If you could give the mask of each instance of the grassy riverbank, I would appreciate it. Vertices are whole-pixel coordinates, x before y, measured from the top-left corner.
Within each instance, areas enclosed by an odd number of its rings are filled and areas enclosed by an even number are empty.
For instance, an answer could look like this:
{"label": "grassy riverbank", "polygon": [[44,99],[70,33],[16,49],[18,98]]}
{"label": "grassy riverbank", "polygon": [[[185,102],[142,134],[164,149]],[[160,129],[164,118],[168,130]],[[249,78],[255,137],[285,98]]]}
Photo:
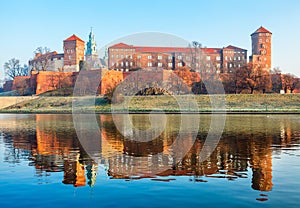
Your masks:
{"label": "grassy riverbank", "polygon": [[[214,110],[232,112],[239,112],[243,113],[247,112],[252,113],[258,112],[279,113],[300,113],[300,94],[288,94],[284,95],[276,94],[267,94],[263,95],[259,94],[253,95],[246,95],[226,95],[226,104],[222,107],[218,101],[222,100],[220,96],[213,96],[214,103],[217,107]],[[0,109],[0,113],[72,113],[72,105],[73,97],[38,97],[35,99],[22,101],[18,103],[2,109]],[[153,110],[169,112],[193,112],[195,109],[188,105],[189,101],[186,96],[180,97],[181,102],[185,103],[184,109],[181,109],[176,100],[170,96],[136,96],[131,99],[127,97],[126,100],[129,104],[129,111],[134,112],[148,112]],[[75,98],[76,100],[80,99],[80,103],[76,103],[77,109],[81,109],[84,111],[89,111],[94,110],[98,113],[105,113],[111,111],[111,106],[101,97],[97,97],[96,100],[95,105],[91,104],[91,97],[84,97],[82,98]],[[194,97],[197,103],[199,112],[209,112],[213,110],[210,103],[210,97],[206,95],[196,95]],[[114,106],[118,111],[123,112],[127,104],[122,103]],[[0,102],[4,102],[5,98],[0,98]]]}

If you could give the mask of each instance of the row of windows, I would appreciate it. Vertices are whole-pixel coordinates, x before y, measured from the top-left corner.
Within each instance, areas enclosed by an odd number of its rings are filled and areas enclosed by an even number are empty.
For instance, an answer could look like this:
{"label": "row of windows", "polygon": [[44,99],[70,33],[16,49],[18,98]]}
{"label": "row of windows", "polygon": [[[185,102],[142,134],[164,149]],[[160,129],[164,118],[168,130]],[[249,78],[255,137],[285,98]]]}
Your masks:
{"label": "row of windows", "polygon": [[239,60],[244,60],[244,57],[239,57],[241,56],[235,57],[231,58],[233,57],[229,57],[225,56],[225,60],[227,61],[228,60],[233,61],[231,60],[236,60],[241,61]]}
{"label": "row of windows", "polygon": [[124,57],[127,58],[131,58],[132,60],[132,55],[124,55],[126,56],[122,55],[118,55],[118,54],[114,56],[114,53],[113,55],[112,53],[111,58],[115,58],[113,57],[118,58],[119,58],[123,59]]}
{"label": "row of windows", "polygon": [[116,52],[121,51],[134,51],[134,49],[109,49],[112,51],[118,51]]}
{"label": "row of windows", "polygon": [[[263,41],[263,39],[259,39],[259,43],[262,43]],[[269,41],[269,39],[266,39],[267,44]]]}
{"label": "row of windows", "polygon": [[264,36],[270,36],[270,34],[268,33],[260,33],[257,35],[262,36],[266,35]]}
{"label": "row of windows", "polygon": [[235,53],[241,54],[239,53],[245,54],[245,51],[228,51],[224,50],[224,53],[230,53],[228,54],[233,53],[234,53],[237,54]]}
{"label": "row of windows", "polygon": [[237,64],[228,63],[227,66],[229,68],[241,67],[241,65],[240,64],[236,65]]}
{"label": "row of windows", "polygon": [[267,58],[266,57],[263,59],[259,57],[257,57],[257,59],[260,63],[262,60],[267,61]]}
{"label": "row of windows", "polygon": [[119,64],[117,61],[116,63],[112,62],[112,66],[116,65],[116,67],[121,66],[123,67],[124,65],[126,66],[130,66],[128,65],[133,66],[133,62],[125,62],[125,64],[122,62]]}
{"label": "row of windows", "polygon": [[[119,54],[115,55],[113,54],[112,53],[111,58],[119,58],[123,59],[124,57],[127,58],[131,58],[131,59],[133,58],[132,55],[117,55]],[[162,60],[163,58],[163,56],[159,55],[157,57],[158,60]],[[147,59],[148,58],[150,61],[153,57],[152,55],[148,55]],[[182,56],[177,56],[178,61],[179,60],[182,60],[183,58]],[[218,55],[216,58],[217,61],[220,61],[221,59],[220,55],[219,57]],[[185,59],[188,61],[190,61],[190,57],[188,56],[186,56]],[[139,55],[138,54],[137,59],[141,59],[142,57],[143,56]],[[168,59],[171,60],[173,59],[173,56],[168,56]],[[211,60],[211,57],[209,56],[206,57],[207,60]],[[196,58],[199,59],[199,57]]]}

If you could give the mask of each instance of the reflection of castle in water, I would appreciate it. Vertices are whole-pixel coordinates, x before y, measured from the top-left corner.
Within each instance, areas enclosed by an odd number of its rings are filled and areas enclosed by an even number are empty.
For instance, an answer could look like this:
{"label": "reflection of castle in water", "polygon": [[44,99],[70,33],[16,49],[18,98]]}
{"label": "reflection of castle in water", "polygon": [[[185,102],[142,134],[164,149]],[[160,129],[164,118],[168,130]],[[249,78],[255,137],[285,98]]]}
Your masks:
{"label": "reflection of castle in water", "polygon": [[[176,158],[172,157],[172,149],[169,148],[176,138],[179,124],[172,118],[173,125],[169,123],[165,132],[155,140],[147,142],[138,142],[124,139],[113,124],[112,117],[108,115],[100,115],[102,139],[100,138],[100,162],[105,165],[111,178],[131,178],[131,176],[149,177],[149,168],[159,168],[165,165],[171,167],[158,174],[162,176],[179,175],[189,175],[197,177],[203,176],[210,177],[221,177],[231,179],[249,177],[245,174],[248,168],[252,168],[252,189],[266,191],[272,190],[272,153],[276,154],[280,149],[271,150],[272,146],[287,146],[293,142],[293,127],[289,119],[275,124],[264,117],[260,118],[263,126],[252,131],[253,123],[257,122],[254,117],[242,122],[246,125],[238,125],[240,117],[231,117],[225,128],[225,132],[217,147],[206,161],[200,162],[199,157],[209,126],[205,127],[200,131],[192,148],[180,162],[176,164]],[[22,149],[31,152],[31,165],[35,166],[38,176],[42,176],[44,172],[53,172],[64,171],[63,183],[76,186],[94,185],[96,181],[98,166],[84,151],[76,137],[71,115],[68,119],[66,115],[35,115],[35,122],[36,128],[23,133],[17,124],[14,130],[5,130],[6,138],[7,142],[14,145],[10,148],[14,151]],[[135,164],[134,157],[141,157],[140,164]],[[191,135],[186,135],[186,141],[192,142]],[[137,116],[136,121],[144,119],[142,115]],[[153,157],[158,153],[164,153],[159,157]],[[234,129],[237,125],[240,129]]]}

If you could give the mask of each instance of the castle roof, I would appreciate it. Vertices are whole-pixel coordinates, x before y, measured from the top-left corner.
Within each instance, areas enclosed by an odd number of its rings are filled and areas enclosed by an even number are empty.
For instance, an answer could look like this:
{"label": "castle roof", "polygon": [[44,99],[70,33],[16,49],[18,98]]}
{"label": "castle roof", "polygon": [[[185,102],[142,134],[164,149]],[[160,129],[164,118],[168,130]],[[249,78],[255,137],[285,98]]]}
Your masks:
{"label": "castle roof", "polygon": [[246,52],[246,49],[243,49],[235,46],[229,45],[223,49],[237,50],[245,50]]}
{"label": "castle roof", "polygon": [[250,34],[253,35],[259,33],[268,33],[273,34],[271,32],[262,26],[261,27],[257,29],[254,33]]}
{"label": "castle roof", "polygon": [[133,48],[133,46],[132,45],[128,45],[124,43],[119,43],[117,44],[116,44],[110,47],[111,48]]}
{"label": "castle roof", "polygon": [[78,37],[74,34],[65,40],[63,41],[75,41],[73,40],[78,41],[85,42],[83,40]]}
{"label": "castle roof", "polygon": [[[136,52],[151,53],[185,53],[190,52],[195,49],[194,48],[184,47],[160,47],[142,46],[138,46],[128,45],[124,43],[119,43],[110,47],[110,48],[125,49],[135,49]],[[219,53],[221,49],[219,48],[201,48],[201,52],[202,51],[206,53]]]}

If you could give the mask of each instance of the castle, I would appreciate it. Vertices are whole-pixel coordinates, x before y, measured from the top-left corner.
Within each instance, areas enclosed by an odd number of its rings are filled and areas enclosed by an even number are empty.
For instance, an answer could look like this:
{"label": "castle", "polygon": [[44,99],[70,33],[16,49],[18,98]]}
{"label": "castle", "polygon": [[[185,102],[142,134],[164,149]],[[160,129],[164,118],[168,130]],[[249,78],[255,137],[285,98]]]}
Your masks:
{"label": "castle", "polygon": [[64,53],[59,54],[55,51],[51,52],[47,52],[44,54],[37,53],[33,59],[29,61],[29,69],[32,71],[41,71],[64,72],[76,72],[80,71],[80,65],[85,61],[89,64],[89,68],[92,69],[101,68],[101,63],[97,53],[96,46],[95,37],[94,39],[94,34],[91,29],[89,36],[89,40],[86,45],[87,47],[85,51],[85,42],[74,34],[68,38],[63,41],[63,47]]}
{"label": "castle", "polygon": [[[186,65],[196,71],[200,71],[201,65],[212,65],[218,73],[230,73],[233,69],[237,69],[247,64],[247,50],[231,45],[221,48],[185,47],[159,47],[137,46],[129,45],[125,43],[118,43],[108,48],[108,65],[102,64],[98,56],[94,34],[91,30],[85,50],[85,42],[74,34],[63,41],[64,54],[59,54],[55,51],[44,54],[36,54],[33,60],[29,61],[30,70],[36,71],[80,72],[80,64],[85,61],[88,65],[88,69],[106,68],[119,71],[129,71],[133,69],[155,68],[159,68],[169,70],[174,70]],[[249,61],[266,69],[271,69],[271,39],[272,33],[263,27],[261,27],[251,34],[252,46],[252,55],[249,57]],[[40,62],[49,62],[47,68],[42,68]]]}
{"label": "castle", "polygon": [[[84,71],[91,74],[96,70],[100,70],[102,80],[99,93],[104,95],[106,88],[119,83],[132,71],[139,69],[162,69],[167,73],[185,66],[202,75],[203,68],[208,67],[213,73],[224,74],[229,74],[248,64],[249,62],[269,71],[272,65],[271,58],[272,47],[271,42],[272,33],[264,27],[260,27],[255,32],[251,34],[252,46],[252,52],[248,63],[247,54],[247,50],[231,45],[221,48],[204,48],[199,45],[188,47],[159,47],[137,46],[129,45],[125,43],[120,43],[110,46],[107,51],[107,60],[100,59],[97,52],[97,46],[93,31],[91,30],[87,44],[81,39],[75,35],[73,35],[63,41],[63,45],[64,53],[48,52],[43,54],[37,53],[33,59],[29,61],[30,76],[16,77],[13,83],[12,90],[23,89],[26,84],[32,93],[39,94],[51,90],[73,86],[80,71]],[[147,72],[144,76],[151,76]]]}
{"label": "castle", "polygon": [[[175,47],[148,47],[128,45],[124,43],[119,43],[109,47],[108,52],[109,56],[108,63],[108,68],[123,71],[130,71],[131,69],[142,68],[140,69],[149,68],[157,68],[173,70],[186,66],[196,71],[200,72],[201,65],[206,66],[212,65],[213,68],[219,73],[229,73],[247,64],[247,50],[231,45],[221,48]],[[250,62],[265,69],[271,69],[271,37],[272,33],[263,27],[261,27],[251,34],[252,40],[252,54],[250,57]]]}

